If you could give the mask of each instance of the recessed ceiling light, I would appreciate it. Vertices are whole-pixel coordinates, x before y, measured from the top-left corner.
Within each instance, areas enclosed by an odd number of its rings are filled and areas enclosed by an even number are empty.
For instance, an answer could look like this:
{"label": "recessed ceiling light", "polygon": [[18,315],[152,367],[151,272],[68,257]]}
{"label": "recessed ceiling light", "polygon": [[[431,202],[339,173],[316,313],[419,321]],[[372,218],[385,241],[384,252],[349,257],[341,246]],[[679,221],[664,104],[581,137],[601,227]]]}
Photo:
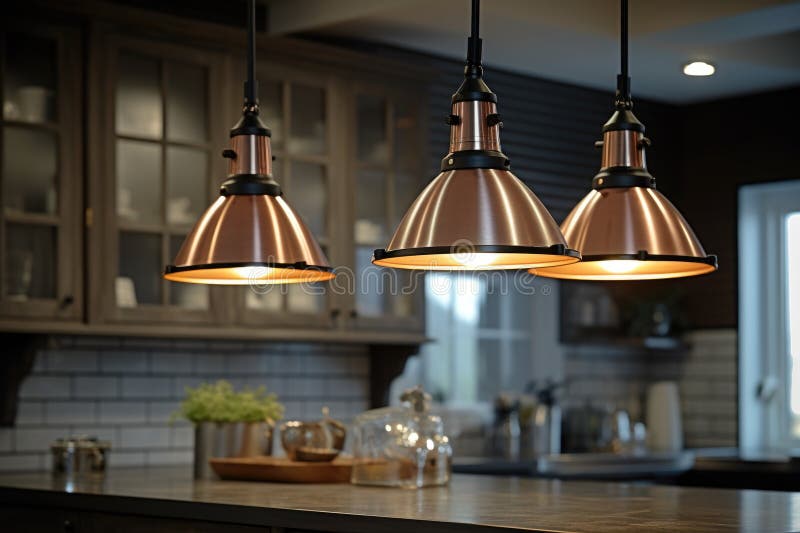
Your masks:
{"label": "recessed ceiling light", "polygon": [[703,61],[695,61],[687,64],[683,67],[683,74],[690,76],[712,76],[715,72],[715,68],[713,65]]}

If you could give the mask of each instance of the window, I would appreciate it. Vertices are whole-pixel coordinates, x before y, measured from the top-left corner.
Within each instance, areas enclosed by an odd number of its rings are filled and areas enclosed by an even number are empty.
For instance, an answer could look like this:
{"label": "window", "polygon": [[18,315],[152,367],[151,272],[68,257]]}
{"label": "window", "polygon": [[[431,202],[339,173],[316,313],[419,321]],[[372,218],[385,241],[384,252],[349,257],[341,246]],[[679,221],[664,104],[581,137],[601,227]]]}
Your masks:
{"label": "window", "polygon": [[800,439],[800,211],[787,215],[785,224],[786,234],[785,246],[786,252],[786,304],[789,351],[791,362],[791,394],[790,399],[792,421],[791,430],[793,439]]}
{"label": "window", "polygon": [[739,191],[739,331],[739,390],[740,446],[744,448],[788,448],[800,445],[800,180],[795,181],[744,186]]}
{"label": "window", "polygon": [[421,360],[421,380],[427,390],[439,401],[449,404],[490,404],[500,392],[522,392],[530,380],[557,379],[561,372],[561,360],[557,336],[558,304],[557,283],[536,279],[524,272],[482,272],[474,274],[457,274],[432,272],[426,275],[426,335],[434,340],[423,348]]}

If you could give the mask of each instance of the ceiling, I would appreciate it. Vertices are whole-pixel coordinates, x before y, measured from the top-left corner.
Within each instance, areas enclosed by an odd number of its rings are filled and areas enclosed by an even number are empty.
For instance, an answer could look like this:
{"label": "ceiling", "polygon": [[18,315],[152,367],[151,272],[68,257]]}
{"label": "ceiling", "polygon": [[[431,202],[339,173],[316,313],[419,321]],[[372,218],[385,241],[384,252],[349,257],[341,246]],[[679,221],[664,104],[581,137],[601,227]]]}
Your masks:
{"label": "ceiling", "polygon": [[[631,49],[630,53],[633,94],[674,103],[688,103],[791,86],[800,84],[800,0],[630,0]],[[535,76],[602,89],[613,89],[619,66],[618,29],[619,5],[616,0],[483,0],[481,15],[481,32],[486,70],[493,66]],[[269,32],[274,35],[309,33],[371,41],[458,59],[464,58],[469,22],[469,0],[269,0]],[[717,66],[717,74],[706,78],[691,78],[682,74],[682,64],[699,58]]]}

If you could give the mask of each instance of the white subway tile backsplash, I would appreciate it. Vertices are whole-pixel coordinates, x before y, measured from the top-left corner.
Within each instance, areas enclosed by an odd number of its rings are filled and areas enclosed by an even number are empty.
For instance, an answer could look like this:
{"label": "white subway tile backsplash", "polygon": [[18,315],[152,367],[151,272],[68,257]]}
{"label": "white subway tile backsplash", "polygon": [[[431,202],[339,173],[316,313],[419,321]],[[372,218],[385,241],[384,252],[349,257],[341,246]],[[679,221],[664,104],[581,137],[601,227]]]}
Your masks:
{"label": "white subway tile backsplash", "polygon": [[173,397],[178,398],[184,398],[187,388],[195,388],[202,383],[216,381],[213,378],[200,376],[179,376],[174,378],[173,391]]}
{"label": "white subway tile backsplash", "polygon": [[156,353],[151,354],[150,365],[150,369],[152,374],[191,374],[193,369],[193,356],[189,353]]}
{"label": "white subway tile backsplash", "polygon": [[297,400],[288,400],[283,402],[285,407],[284,419],[288,420],[297,419],[301,419],[305,418],[305,402]]}
{"label": "white subway tile backsplash", "polygon": [[99,405],[99,422],[105,424],[131,424],[148,422],[145,402],[125,401],[101,401]]}
{"label": "white subway tile backsplash", "polygon": [[238,354],[226,357],[227,373],[230,374],[236,374],[251,375],[257,373],[263,373],[263,360],[264,358],[258,355],[244,355]]}
{"label": "white subway tile backsplash", "polygon": [[114,398],[120,395],[119,378],[110,376],[76,376],[73,380],[73,390],[75,398]]}
{"label": "white subway tile backsplash", "polygon": [[45,466],[45,462],[46,454],[16,454],[12,455],[0,455],[0,471],[18,472],[43,470]]}
{"label": "white subway tile backsplash", "polygon": [[146,452],[112,450],[111,454],[107,457],[107,467],[112,468],[117,467],[140,466],[146,464]]}
{"label": "white subway tile backsplash", "polygon": [[96,438],[102,441],[106,441],[110,443],[113,454],[115,449],[119,445],[118,430],[112,426],[99,426],[77,425],[70,428],[70,435],[83,435]]}
{"label": "white subway tile backsplash", "polygon": [[713,444],[736,445],[737,344],[736,331],[731,329],[695,331],[684,336],[690,348],[686,354],[640,354],[633,356],[611,348],[604,349],[604,353],[589,353],[584,350],[569,349],[564,363],[564,376],[569,384],[563,400],[573,406],[588,402],[598,406],[627,408],[632,416],[644,412],[647,386],[654,381],[673,380],[679,384],[686,445],[692,447]]}
{"label": "white subway tile backsplash", "polygon": [[19,396],[24,399],[70,398],[71,394],[71,385],[69,377],[57,376],[29,375],[23,382],[21,386]]}
{"label": "white subway tile backsplash", "polygon": [[89,424],[94,423],[97,419],[97,406],[95,402],[79,401],[52,401],[45,404],[45,419],[47,424],[54,425],[79,424]]}
{"label": "white subway tile backsplash", "polygon": [[100,368],[103,373],[146,373],[148,368],[148,353],[141,351],[105,351],[101,353],[100,362]]}
{"label": "white subway tile backsplash", "polygon": [[172,379],[167,377],[135,377],[123,376],[121,382],[121,390],[123,398],[169,398],[173,395]]}
{"label": "white subway tile backsplash", "polygon": [[194,442],[194,426],[176,426],[170,428],[170,446],[174,448],[183,447],[192,447]]}
{"label": "white subway tile backsplash", "polygon": [[717,380],[712,380],[710,384],[711,388],[711,392],[714,396],[724,398],[729,398],[735,401],[736,399],[738,385],[736,381],[732,379],[723,381]]}
{"label": "white subway tile backsplash", "polygon": [[69,437],[71,432],[69,426],[51,426],[53,427],[35,428],[19,428],[14,431],[14,449],[18,452],[24,452],[35,451],[42,452],[49,451],[50,444],[56,439]]}
{"label": "white subway tile backsplash", "polygon": [[47,362],[46,367],[48,372],[92,372],[98,370],[98,358],[96,352],[88,351],[64,350],[50,350],[45,353]]}
{"label": "white subway tile backsplash", "polygon": [[35,356],[34,363],[32,367],[32,372],[37,374],[46,372],[47,360],[47,355],[45,351],[41,351]]}
{"label": "white subway tile backsplash", "polygon": [[147,401],[147,421],[150,423],[162,423],[169,422],[174,418],[173,416],[180,408],[180,400],[171,400],[167,401]]}
{"label": "white subway tile backsplash", "polygon": [[199,375],[220,374],[224,374],[225,370],[225,359],[223,356],[216,354],[200,354],[194,356],[194,372]]}
{"label": "white subway tile backsplash", "polygon": [[44,402],[40,401],[32,401],[20,400],[18,403],[15,423],[17,426],[22,425],[42,424],[44,421]]}
{"label": "white subway tile backsplash", "polygon": [[344,345],[329,346],[299,343],[181,341],[62,336],[55,339],[50,349],[38,353],[32,373],[22,385],[17,415],[16,427],[0,430],[0,470],[43,470],[49,468],[49,445],[53,440],[75,434],[89,434],[111,442],[110,466],[131,466],[153,464],[192,464],[193,426],[186,420],[169,421],[185,394],[185,387],[226,379],[236,387],[265,385],[269,392],[277,393],[286,406],[286,419],[319,418],[322,405],[328,405],[336,418],[348,419],[368,408],[367,386],[369,363],[366,346]]}
{"label": "white subway tile backsplash", "polygon": [[122,427],[119,432],[120,436],[120,441],[119,446],[124,449],[135,448],[141,449],[164,448],[169,448],[169,428],[165,426],[151,426],[149,427]]}
{"label": "white subway tile backsplash", "polygon": [[289,374],[291,375],[304,373],[304,371],[312,371],[316,370],[313,366],[309,366],[310,361],[306,361],[306,357],[297,353],[290,353],[281,357],[282,363],[278,370],[279,373]]}
{"label": "white subway tile backsplash", "polygon": [[193,450],[171,450],[169,451],[149,451],[147,454],[147,464],[152,466],[169,465],[188,465],[192,463],[193,457]]}
{"label": "white subway tile backsplash", "polygon": [[12,429],[6,428],[0,428],[0,452],[8,452],[12,451],[14,447],[13,442],[14,433]]}

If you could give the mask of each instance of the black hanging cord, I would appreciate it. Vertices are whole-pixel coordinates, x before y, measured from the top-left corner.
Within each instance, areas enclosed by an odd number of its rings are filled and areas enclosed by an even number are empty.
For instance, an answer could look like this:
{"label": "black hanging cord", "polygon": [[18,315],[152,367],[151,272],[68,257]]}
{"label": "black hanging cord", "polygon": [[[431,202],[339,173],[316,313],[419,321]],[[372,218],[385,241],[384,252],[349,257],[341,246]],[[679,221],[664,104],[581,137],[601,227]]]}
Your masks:
{"label": "black hanging cord", "polygon": [[248,38],[247,47],[247,78],[244,87],[244,108],[253,112],[257,112],[258,106],[258,83],[256,79],[255,68],[256,45],[255,44],[256,22],[256,4],[255,0],[248,0],[247,23]]}
{"label": "black hanging cord", "polygon": [[479,35],[480,0],[471,0],[471,35],[468,39],[467,64],[467,70],[466,74],[478,77],[482,75],[481,68],[482,42]]}
{"label": "black hanging cord", "polygon": [[628,0],[621,0],[620,7],[620,73],[617,77],[617,81],[616,106],[628,109],[632,108],[632,102],[630,90],[630,81],[628,63],[629,63],[628,54],[629,25],[628,20]]}

